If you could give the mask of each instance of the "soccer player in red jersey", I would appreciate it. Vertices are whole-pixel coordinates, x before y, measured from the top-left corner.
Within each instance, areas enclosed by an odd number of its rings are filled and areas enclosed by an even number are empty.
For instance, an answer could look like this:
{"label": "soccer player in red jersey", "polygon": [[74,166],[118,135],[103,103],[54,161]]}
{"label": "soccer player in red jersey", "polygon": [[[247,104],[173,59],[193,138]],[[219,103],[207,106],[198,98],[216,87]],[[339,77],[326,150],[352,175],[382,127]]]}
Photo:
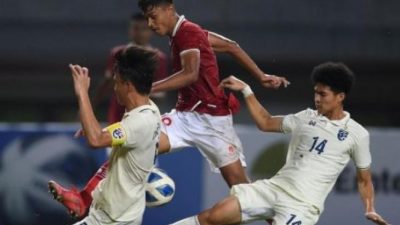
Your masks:
{"label": "soccer player in red jersey", "polygon": [[[223,90],[218,87],[220,80],[215,52],[222,52],[230,54],[233,58],[247,70],[264,86],[268,88],[276,88],[289,85],[285,78],[265,74],[237,43],[213,32],[208,31],[178,15],[176,11],[172,0],[139,0],[139,5],[147,19],[149,27],[159,35],[169,37],[172,57],[173,74],[163,80],[153,83],[152,93],[174,90],[178,90],[178,99],[175,109],[161,117],[163,124],[159,150],[160,154],[175,151],[189,146],[196,147],[208,161],[212,169],[219,170],[229,187],[237,184],[249,182],[244,169],[246,165],[241,143],[233,127],[232,115],[238,108],[238,100],[232,95],[226,96]],[[63,204],[72,212],[78,216],[82,216],[82,212],[76,209],[89,206],[91,201],[91,192],[102,178],[96,174],[89,182],[84,190],[79,193],[66,189],[55,183],[50,183],[50,188],[55,198],[63,199]],[[107,163],[97,172],[100,174],[107,169]],[[78,207],[75,203],[80,201],[85,203]]]}
{"label": "soccer player in red jersey", "polygon": [[[137,13],[131,16],[128,29],[129,44],[126,44],[117,46],[111,49],[107,62],[104,76],[97,89],[93,101],[95,106],[99,104],[105,97],[111,95],[111,97],[107,114],[107,120],[108,124],[112,124],[116,122],[120,121],[125,111],[124,107],[119,105],[116,100],[115,94],[112,93],[113,79],[112,81],[116,53],[127,47],[134,45],[150,48],[157,51],[158,61],[158,68],[155,74],[154,81],[157,81],[166,78],[168,69],[167,57],[163,52],[158,49],[153,48],[150,43],[151,38],[153,33],[147,24],[147,21],[143,14]],[[150,97],[156,102],[165,97],[166,93],[165,92],[161,92],[150,95]]]}

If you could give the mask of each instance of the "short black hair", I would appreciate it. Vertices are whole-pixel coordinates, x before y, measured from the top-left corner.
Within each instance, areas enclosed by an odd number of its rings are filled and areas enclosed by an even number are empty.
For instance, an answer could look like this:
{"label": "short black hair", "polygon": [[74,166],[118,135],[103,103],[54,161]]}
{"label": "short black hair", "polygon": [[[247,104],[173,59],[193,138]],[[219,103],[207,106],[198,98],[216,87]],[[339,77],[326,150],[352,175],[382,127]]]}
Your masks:
{"label": "short black hair", "polygon": [[136,21],[134,22],[139,21],[147,21],[146,17],[142,14],[144,13],[135,13],[131,15],[130,20],[132,21]]}
{"label": "short black hair", "polygon": [[162,5],[162,4],[166,4],[168,5],[173,4],[173,0],[139,0],[138,3],[139,8],[144,12],[145,12],[150,8],[156,7]]}
{"label": "short black hair", "polygon": [[318,83],[329,86],[333,92],[338,93],[343,92],[348,95],[355,81],[355,76],[353,72],[343,63],[339,62],[326,62],[314,67],[311,76],[312,81],[314,85]]}
{"label": "short black hair", "polygon": [[157,66],[157,53],[152,50],[137,46],[130,46],[116,53],[116,61],[114,71],[120,75],[122,80],[126,81],[130,81],[136,89],[139,94],[146,95],[150,93],[152,86],[154,74],[156,70]]}

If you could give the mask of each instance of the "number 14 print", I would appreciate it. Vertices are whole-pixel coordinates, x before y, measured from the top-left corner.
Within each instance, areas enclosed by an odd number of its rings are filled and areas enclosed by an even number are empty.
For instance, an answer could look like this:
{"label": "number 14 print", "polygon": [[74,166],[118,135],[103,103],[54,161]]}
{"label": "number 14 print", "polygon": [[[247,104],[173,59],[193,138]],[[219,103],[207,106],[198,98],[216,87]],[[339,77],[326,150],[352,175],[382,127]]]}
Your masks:
{"label": "number 14 print", "polygon": [[289,215],[291,216],[290,219],[287,221],[286,225],[301,225],[302,223],[300,220],[296,221],[294,221],[296,217],[296,215],[292,214]]}
{"label": "number 14 print", "polygon": [[318,152],[318,154],[322,154],[320,153],[324,152],[325,147],[328,141],[325,139],[324,139],[319,142],[320,137],[313,137],[314,140],[312,145],[310,149],[309,150],[311,153],[314,150]]}

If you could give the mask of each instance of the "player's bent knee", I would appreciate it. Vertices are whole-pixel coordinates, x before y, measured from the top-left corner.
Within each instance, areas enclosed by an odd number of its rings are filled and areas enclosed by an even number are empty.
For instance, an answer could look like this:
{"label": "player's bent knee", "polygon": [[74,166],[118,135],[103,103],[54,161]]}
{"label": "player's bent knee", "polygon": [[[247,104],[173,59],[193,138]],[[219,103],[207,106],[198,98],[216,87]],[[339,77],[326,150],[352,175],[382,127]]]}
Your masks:
{"label": "player's bent knee", "polygon": [[205,211],[198,215],[198,219],[201,225],[215,225],[224,224],[220,217],[221,215],[215,207],[211,209],[206,211]]}
{"label": "player's bent knee", "polygon": [[238,201],[236,197],[232,196],[231,196],[227,198],[218,203],[212,208],[209,210],[205,211],[201,214],[198,217],[201,225],[217,225],[232,224],[236,224],[240,222],[241,221],[241,217],[240,206]]}
{"label": "player's bent knee", "polygon": [[223,216],[224,214],[217,211],[219,210],[214,210],[214,211],[212,210],[209,214],[207,220],[208,224],[211,225],[219,225],[226,224],[224,220],[223,221]]}

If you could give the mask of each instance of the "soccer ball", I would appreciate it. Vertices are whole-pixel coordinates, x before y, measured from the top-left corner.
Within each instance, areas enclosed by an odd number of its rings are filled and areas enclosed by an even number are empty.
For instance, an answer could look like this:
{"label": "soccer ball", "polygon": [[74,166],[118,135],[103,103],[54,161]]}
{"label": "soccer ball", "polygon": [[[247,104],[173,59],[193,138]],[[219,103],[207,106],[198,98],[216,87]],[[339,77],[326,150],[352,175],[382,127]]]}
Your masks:
{"label": "soccer ball", "polygon": [[174,195],[175,191],[175,184],[173,180],[162,170],[158,168],[154,168],[150,173],[148,177],[147,182],[145,186],[146,192],[146,207],[154,207],[163,205],[171,201]]}

